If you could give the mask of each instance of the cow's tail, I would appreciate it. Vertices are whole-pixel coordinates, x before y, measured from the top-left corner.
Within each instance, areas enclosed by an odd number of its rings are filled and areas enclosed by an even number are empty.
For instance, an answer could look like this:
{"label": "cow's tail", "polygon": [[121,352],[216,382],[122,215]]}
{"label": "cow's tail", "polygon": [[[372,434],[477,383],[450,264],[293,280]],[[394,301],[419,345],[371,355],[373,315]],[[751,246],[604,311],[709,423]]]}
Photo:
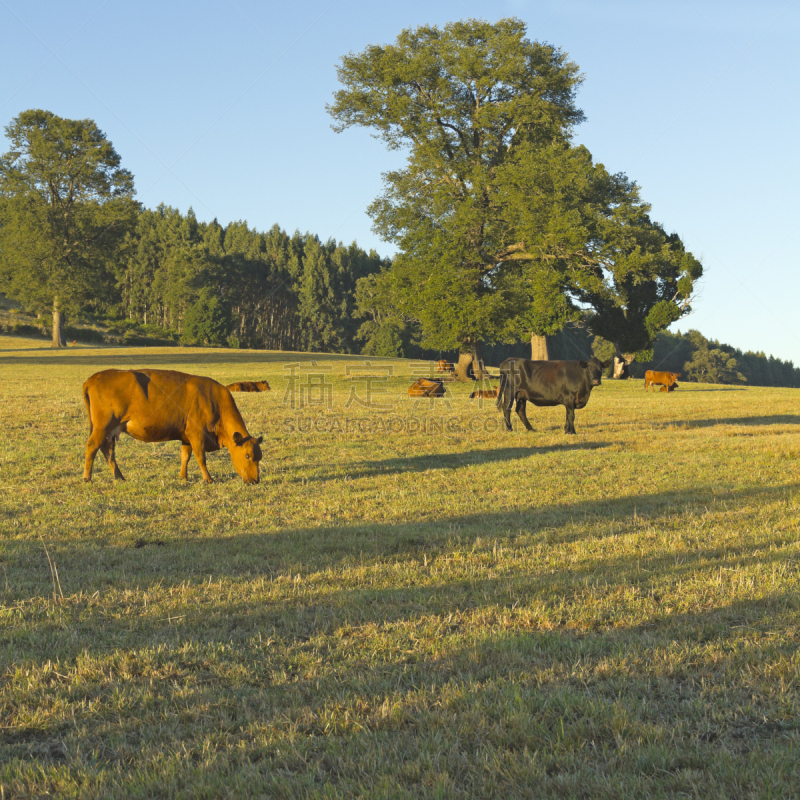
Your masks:
{"label": "cow's tail", "polygon": [[505,399],[507,392],[510,392],[510,383],[509,376],[506,372],[502,371],[500,373],[499,383],[497,393],[496,407],[501,411],[510,405],[510,402],[506,404]]}
{"label": "cow's tail", "polygon": [[89,392],[85,383],[83,389],[83,395],[84,403],[86,408],[90,426],[89,435],[91,436],[93,429]]}

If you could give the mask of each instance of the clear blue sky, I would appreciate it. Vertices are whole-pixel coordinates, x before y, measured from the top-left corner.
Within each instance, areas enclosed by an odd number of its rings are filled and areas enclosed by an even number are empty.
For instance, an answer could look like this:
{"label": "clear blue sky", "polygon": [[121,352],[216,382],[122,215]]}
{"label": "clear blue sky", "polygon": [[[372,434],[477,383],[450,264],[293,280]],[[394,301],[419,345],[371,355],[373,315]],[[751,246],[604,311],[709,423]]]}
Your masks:
{"label": "clear blue sky", "polygon": [[276,223],[290,232],[299,229],[390,254],[393,250],[373,234],[364,207],[381,189],[380,175],[400,159],[362,130],[333,134],[325,108],[337,86],[335,66],[341,54],[394,40],[402,28],[472,17],[490,20],[513,15],[527,22],[529,37],[556,45],[568,53],[586,77],[577,101],[588,117],[576,135],[606,167],[634,178],[653,207],[653,217],[680,236],[706,268],[694,314],[672,328],[696,328],[709,337],[800,363],[800,271],[798,267],[800,84],[800,9],[797,2],[591,0],[462,2],[331,0],[197,2],[134,0],[0,0],[0,121],[3,126],[24,109],[39,107],[69,118],[93,118],[111,140],[136,179],[138,199],[151,208],[162,202],[185,211],[192,206],[200,220],[243,220],[262,230]]}

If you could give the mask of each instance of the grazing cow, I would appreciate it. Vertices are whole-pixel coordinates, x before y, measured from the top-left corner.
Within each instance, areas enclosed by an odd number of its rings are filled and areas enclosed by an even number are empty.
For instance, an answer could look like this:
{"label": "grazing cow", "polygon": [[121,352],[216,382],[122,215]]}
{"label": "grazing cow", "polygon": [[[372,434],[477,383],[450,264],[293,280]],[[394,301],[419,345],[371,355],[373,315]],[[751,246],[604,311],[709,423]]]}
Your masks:
{"label": "grazing cow", "polygon": [[441,359],[436,362],[436,373],[453,373],[455,368],[453,364],[443,359]]}
{"label": "grazing cow", "polygon": [[485,390],[477,390],[472,392],[469,399],[480,399],[497,398],[498,394],[498,389],[489,389]]}
{"label": "grazing cow", "polygon": [[111,369],[95,373],[83,384],[83,395],[90,423],[90,436],[86,447],[84,481],[91,481],[93,463],[98,449],[102,451],[116,479],[124,479],[115,459],[115,444],[122,432],[144,442],[160,442],[176,440],[182,441],[180,479],[186,479],[189,459],[193,451],[206,484],[213,482],[207,468],[205,454],[225,447],[229,450],[234,467],[246,484],[258,483],[261,439],[250,436],[229,390],[211,378],[191,375],[175,371],[148,369],[126,371]]}
{"label": "grazing cow", "polygon": [[505,360],[500,366],[500,382],[497,405],[503,412],[507,430],[512,430],[510,415],[512,407],[516,402],[516,412],[528,431],[533,430],[526,416],[525,407],[528,401],[537,406],[550,406],[563,405],[566,409],[565,434],[575,434],[574,421],[574,411],[586,407],[593,387],[601,385],[602,371],[610,365],[612,361],[602,362],[593,356],[589,361],[532,361],[515,358]]}
{"label": "grazing cow", "polygon": [[420,378],[408,388],[408,397],[419,398],[430,398],[443,397],[445,394],[445,389],[442,380],[438,379],[432,379]]}
{"label": "grazing cow", "polygon": [[243,381],[230,384],[225,387],[231,392],[259,392],[270,391],[270,388],[266,380],[260,381]]}
{"label": "grazing cow", "polygon": [[646,392],[650,386],[661,385],[661,392],[669,392],[680,387],[676,380],[682,373],[663,372],[648,370],[645,374],[644,387]]}
{"label": "grazing cow", "polygon": [[612,378],[619,380],[622,379],[628,379],[630,374],[629,369],[630,364],[633,362],[633,358],[620,357],[615,355],[613,359],[613,365]]}

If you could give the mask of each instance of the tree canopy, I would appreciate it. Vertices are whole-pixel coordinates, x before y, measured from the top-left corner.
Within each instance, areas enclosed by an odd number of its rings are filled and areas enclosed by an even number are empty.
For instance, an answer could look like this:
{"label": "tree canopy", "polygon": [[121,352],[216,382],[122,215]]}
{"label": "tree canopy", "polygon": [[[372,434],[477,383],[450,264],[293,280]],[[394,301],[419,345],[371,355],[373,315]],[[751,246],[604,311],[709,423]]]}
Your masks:
{"label": "tree canopy", "polygon": [[581,81],[577,66],[555,47],[527,40],[523,22],[509,18],[494,24],[476,20],[404,30],[392,45],[376,46],[343,57],[337,72],[342,85],[329,108],[337,132],[354,125],[369,127],[393,149],[407,150],[406,167],[384,174],[384,191],[369,207],[376,232],[398,245],[399,253],[384,276],[394,313],[421,324],[424,346],[473,348],[480,342],[517,341],[526,334],[551,334],[579,316],[623,350],[646,351],[656,332],[687,312],[692,286],[703,270],[674,234],[669,236],[651,219],[634,183],[594,163],[588,151],[571,143],[573,129],[584,117],[575,104],[575,93]]}
{"label": "tree canopy", "polygon": [[5,130],[12,148],[0,158],[0,280],[6,294],[40,310],[52,309],[54,315],[53,346],[63,345],[62,312],[114,295],[115,279],[113,265],[123,239],[134,226],[139,205],[134,201],[133,176],[120,166],[121,159],[100,129],[90,120],[65,120],[48,111],[28,110],[17,116]]}

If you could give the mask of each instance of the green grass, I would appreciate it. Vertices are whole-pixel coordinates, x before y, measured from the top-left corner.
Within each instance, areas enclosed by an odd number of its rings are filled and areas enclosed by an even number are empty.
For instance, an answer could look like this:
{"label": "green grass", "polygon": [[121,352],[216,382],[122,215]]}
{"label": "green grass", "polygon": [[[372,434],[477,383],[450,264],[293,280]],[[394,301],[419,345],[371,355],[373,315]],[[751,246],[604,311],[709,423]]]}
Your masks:
{"label": "green grass", "polygon": [[[800,796],[800,405],[800,390],[684,385],[673,394],[644,393],[641,381],[603,383],[576,418],[577,437],[563,435],[564,409],[528,409],[535,433],[504,433],[491,400],[480,407],[467,399],[472,386],[452,384],[450,406],[415,407],[406,395],[412,362],[372,360],[395,371],[373,400],[394,405],[387,413],[347,403],[353,385],[345,372],[365,359],[222,350],[75,348],[55,353],[38,342],[0,336],[0,797],[387,797],[784,798]],[[147,445],[124,437],[116,452],[127,482],[115,484],[100,456],[91,485],[80,481],[88,424],[79,388],[91,373],[110,366],[176,368],[228,381],[268,379],[273,392],[235,396],[252,435],[264,434],[261,484],[249,488],[235,474],[225,450],[208,458],[215,484],[204,486],[193,462],[188,483],[179,482],[179,443]],[[288,363],[310,364],[331,368],[332,407],[290,408],[284,402]]]}

